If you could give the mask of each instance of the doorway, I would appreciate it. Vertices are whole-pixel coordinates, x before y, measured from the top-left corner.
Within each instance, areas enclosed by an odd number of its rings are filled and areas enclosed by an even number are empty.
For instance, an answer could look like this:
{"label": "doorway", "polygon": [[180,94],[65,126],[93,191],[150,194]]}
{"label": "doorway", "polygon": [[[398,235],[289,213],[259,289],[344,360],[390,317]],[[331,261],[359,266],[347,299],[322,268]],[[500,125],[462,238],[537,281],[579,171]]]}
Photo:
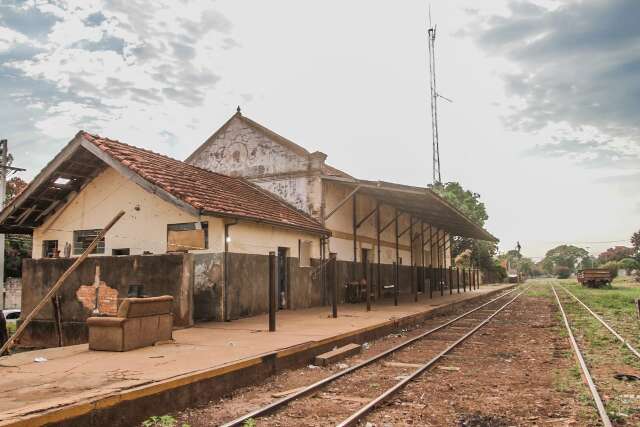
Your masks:
{"label": "doorway", "polygon": [[284,247],[278,247],[277,257],[278,261],[277,281],[278,287],[277,291],[278,299],[278,309],[284,309],[288,308],[289,282],[287,264],[288,266],[288,253],[289,249]]}

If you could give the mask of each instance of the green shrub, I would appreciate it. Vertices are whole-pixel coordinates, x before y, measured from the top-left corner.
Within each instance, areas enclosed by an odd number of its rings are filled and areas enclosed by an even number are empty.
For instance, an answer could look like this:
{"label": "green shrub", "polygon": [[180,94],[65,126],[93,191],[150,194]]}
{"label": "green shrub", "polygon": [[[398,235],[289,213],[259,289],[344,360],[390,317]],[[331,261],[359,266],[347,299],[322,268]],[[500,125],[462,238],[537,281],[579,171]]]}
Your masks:
{"label": "green shrub", "polygon": [[614,261],[610,261],[599,267],[605,269],[609,270],[612,279],[616,278],[618,275],[618,271],[620,267],[618,262]]}
{"label": "green shrub", "polygon": [[632,271],[640,268],[640,263],[636,260],[633,258],[623,258],[619,263],[619,267],[623,269],[627,272],[628,275],[631,275]]}
{"label": "green shrub", "polygon": [[[144,421],[142,424],[143,427],[177,427],[177,420],[170,415],[164,415],[162,416],[153,416]],[[189,424],[182,424],[182,427],[189,427]]]}
{"label": "green shrub", "polygon": [[568,267],[559,265],[554,267],[554,274],[560,279],[565,279],[570,277],[571,275],[571,269]]}

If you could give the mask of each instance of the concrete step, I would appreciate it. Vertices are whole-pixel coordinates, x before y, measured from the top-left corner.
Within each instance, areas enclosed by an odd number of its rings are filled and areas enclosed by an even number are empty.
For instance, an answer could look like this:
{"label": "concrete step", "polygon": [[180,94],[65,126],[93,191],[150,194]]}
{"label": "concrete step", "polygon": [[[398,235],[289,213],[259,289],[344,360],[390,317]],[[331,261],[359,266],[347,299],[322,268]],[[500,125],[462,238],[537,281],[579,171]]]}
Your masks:
{"label": "concrete step", "polygon": [[314,364],[317,366],[327,366],[338,361],[361,352],[361,346],[358,344],[351,343],[333,350],[316,356]]}

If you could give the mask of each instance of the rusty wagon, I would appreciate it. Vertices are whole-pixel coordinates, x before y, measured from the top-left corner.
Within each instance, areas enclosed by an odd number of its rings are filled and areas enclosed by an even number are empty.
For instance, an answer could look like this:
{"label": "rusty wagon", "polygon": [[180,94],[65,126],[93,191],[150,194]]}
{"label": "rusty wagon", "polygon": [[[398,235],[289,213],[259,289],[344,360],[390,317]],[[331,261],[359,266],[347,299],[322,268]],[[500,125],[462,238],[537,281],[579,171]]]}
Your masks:
{"label": "rusty wagon", "polygon": [[599,287],[604,286],[610,283],[612,279],[610,271],[607,269],[601,269],[594,268],[590,269],[586,269],[578,271],[577,275],[577,279],[583,286],[592,287]]}

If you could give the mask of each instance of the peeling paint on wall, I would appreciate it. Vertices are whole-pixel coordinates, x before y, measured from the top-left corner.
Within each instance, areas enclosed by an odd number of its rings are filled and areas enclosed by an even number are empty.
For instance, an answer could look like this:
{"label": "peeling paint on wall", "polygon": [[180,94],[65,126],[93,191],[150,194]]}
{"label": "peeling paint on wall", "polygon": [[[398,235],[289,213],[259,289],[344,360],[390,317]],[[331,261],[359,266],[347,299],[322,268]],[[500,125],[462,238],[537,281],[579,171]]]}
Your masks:
{"label": "peeling paint on wall", "polygon": [[195,158],[189,162],[194,165],[206,169],[228,175],[252,178],[268,175],[287,173],[294,171],[306,171],[309,166],[309,160],[306,156],[302,156],[273,141],[265,135],[250,127],[238,119],[233,119],[226,128],[217,137],[214,141],[210,141],[205,149]]}

